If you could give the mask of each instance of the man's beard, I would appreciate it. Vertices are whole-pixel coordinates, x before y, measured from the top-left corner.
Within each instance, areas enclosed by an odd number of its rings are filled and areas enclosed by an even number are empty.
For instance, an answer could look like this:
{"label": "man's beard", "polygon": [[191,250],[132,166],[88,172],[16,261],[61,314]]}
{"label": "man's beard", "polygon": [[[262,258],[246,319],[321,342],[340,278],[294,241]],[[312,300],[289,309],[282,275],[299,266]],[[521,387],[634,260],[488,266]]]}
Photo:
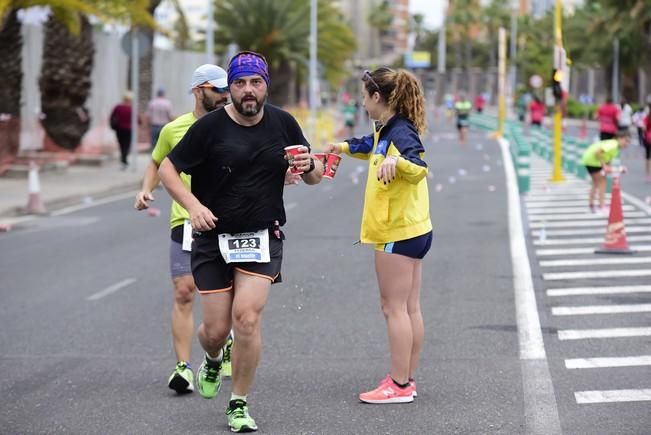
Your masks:
{"label": "man's beard", "polygon": [[201,101],[203,107],[206,112],[210,112],[213,111],[219,107],[219,104],[206,98]]}
{"label": "man's beard", "polygon": [[[266,100],[266,95],[260,102],[254,97],[247,97],[246,101],[243,99],[239,101],[232,99],[232,102],[235,108],[241,115],[245,116],[250,117],[254,116],[258,114],[262,108]],[[255,104],[253,106],[251,105],[255,100]],[[244,106],[245,102],[248,106]]]}

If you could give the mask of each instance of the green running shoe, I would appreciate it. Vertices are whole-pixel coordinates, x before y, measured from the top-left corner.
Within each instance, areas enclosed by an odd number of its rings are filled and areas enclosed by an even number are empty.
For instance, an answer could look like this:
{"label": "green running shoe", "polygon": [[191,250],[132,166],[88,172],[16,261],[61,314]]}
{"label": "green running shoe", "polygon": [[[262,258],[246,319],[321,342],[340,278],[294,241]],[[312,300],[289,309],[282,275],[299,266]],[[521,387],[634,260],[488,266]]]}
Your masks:
{"label": "green running shoe", "polygon": [[231,377],[232,375],[231,352],[232,352],[233,340],[232,335],[229,336],[223,348],[223,357],[221,369],[221,373],[223,377]]}
{"label": "green running shoe", "polygon": [[175,390],[179,394],[186,394],[194,391],[193,377],[193,373],[189,364],[183,361],[179,361],[176,366],[168,381],[168,388]]}
{"label": "green running shoe", "polygon": [[248,408],[245,401],[241,400],[231,400],[226,413],[231,431],[236,433],[251,432],[257,431],[257,426],[254,419],[248,414]]}
{"label": "green running shoe", "polygon": [[221,386],[221,362],[215,368],[209,365],[205,358],[200,366],[197,373],[197,386],[199,394],[204,398],[211,399],[217,395]]}

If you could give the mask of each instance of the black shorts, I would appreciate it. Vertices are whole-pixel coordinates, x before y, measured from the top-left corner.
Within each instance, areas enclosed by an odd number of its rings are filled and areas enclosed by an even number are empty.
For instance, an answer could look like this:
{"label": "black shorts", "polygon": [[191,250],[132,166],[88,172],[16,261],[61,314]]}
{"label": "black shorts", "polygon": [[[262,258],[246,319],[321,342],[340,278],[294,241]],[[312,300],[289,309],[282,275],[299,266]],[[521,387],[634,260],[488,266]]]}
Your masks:
{"label": "black shorts", "polygon": [[600,140],[607,140],[615,138],[615,133],[613,133],[601,131],[600,134]]}
{"label": "black shorts", "polygon": [[417,259],[423,259],[429,250],[430,250],[433,238],[433,232],[429,231],[428,233],[409,239],[388,243],[380,243],[375,245],[375,250],[389,253],[398,254]]}
{"label": "black shorts", "polygon": [[541,127],[542,125],[542,121],[531,121],[531,125],[534,126]]}
{"label": "black shorts", "polygon": [[246,274],[258,276],[269,280],[273,283],[283,282],[280,276],[283,252],[283,241],[275,236],[270,229],[269,235],[270,263],[244,262],[226,264],[221,254],[218,237],[213,236],[195,236],[192,247],[191,258],[192,273],[198,292],[205,294],[224,292],[232,289],[235,270]]}
{"label": "black shorts", "polygon": [[594,173],[600,172],[602,169],[602,167],[587,166],[586,164],[585,168],[586,167],[587,172],[591,174]]}

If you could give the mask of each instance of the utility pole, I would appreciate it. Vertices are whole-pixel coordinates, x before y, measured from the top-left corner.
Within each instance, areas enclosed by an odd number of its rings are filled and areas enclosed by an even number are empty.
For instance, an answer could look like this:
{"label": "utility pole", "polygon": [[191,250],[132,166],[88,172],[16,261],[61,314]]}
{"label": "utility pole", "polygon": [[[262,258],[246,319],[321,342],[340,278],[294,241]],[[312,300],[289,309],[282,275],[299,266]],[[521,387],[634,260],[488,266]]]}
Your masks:
{"label": "utility pole", "polygon": [[[561,167],[562,163],[562,98],[557,97],[555,103],[555,110],[553,120],[553,171],[551,181],[556,182],[563,182],[564,178]],[[566,67],[566,59],[565,51],[562,44],[562,9],[561,0],[556,0],[555,9],[554,32],[555,38],[554,61],[554,66],[556,70],[561,72],[561,76],[565,73]]]}
{"label": "utility pole", "polygon": [[496,136],[499,138],[503,137],[506,112],[505,92],[506,88],[506,30],[502,27],[500,27],[498,33],[498,122]]}
{"label": "utility pole", "polygon": [[517,23],[518,7],[517,0],[515,0],[512,4],[510,39],[510,56],[509,54],[510,64],[509,78],[511,101],[511,107],[515,106],[516,94],[517,72],[516,62],[515,64],[517,50],[517,34],[518,30]]}
{"label": "utility pole", "polygon": [[613,58],[612,81],[612,95],[613,101],[617,104],[619,100],[619,80],[620,76],[619,69],[619,54],[620,48],[619,43],[619,39],[615,38],[613,42]]}
{"label": "utility pole", "polygon": [[310,49],[309,68],[309,134],[310,140],[316,143],[315,133],[316,135],[316,115],[318,92],[317,57],[317,0],[311,0],[310,19],[310,38],[309,45]]}
{"label": "utility pole", "polygon": [[206,63],[213,64],[214,62],[214,27],[213,0],[207,0],[207,14],[206,37],[206,52],[205,50]]}
{"label": "utility pole", "polygon": [[447,5],[447,0],[442,7],[444,8],[443,15],[443,20],[439,31],[438,42],[437,71],[437,76],[436,86],[437,92],[435,104],[441,104],[446,84],[446,29]]}

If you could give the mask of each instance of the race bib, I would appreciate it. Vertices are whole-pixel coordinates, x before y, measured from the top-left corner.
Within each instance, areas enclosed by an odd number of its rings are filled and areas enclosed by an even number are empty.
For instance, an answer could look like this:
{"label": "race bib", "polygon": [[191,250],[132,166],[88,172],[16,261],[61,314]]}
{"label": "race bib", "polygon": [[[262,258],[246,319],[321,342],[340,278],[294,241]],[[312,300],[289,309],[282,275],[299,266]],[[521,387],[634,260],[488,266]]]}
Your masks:
{"label": "race bib", "polygon": [[192,228],[191,224],[189,220],[185,220],[184,222],[183,231],[182,250],[185,251],[190,252],[191,250],[192,243],[193,239],[192,234]]}
{"label": "race bib", "polygon": [[269,234],[267,229],[252,232],[233,234],[224,233],[219,235],[219,245],[222,256],[226,263],[248,262],[265,263],[270,263],[269,240]]}

